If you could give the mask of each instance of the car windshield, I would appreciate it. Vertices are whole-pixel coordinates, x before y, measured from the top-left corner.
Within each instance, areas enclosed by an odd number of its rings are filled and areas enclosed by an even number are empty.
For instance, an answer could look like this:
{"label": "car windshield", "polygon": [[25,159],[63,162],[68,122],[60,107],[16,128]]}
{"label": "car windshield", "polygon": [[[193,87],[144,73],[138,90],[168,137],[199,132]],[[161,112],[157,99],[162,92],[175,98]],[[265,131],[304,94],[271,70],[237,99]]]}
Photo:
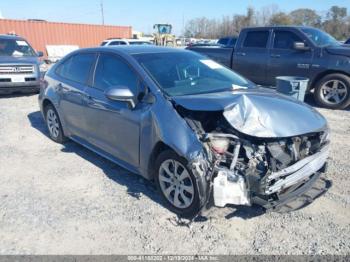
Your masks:
{"label": "car windshield", "polygon": [[308,37],[308,38],[318,46],[321,47],[335,45],[340,45],[340,43],[334,38],[330,35],[320,30],[311,28],[303,28],[305,29],[301,29]]}
{"label": "car windshield", "polygon": [[255,86],[252,83],[230,70],[211,60],[194,52],[183,52],[155,53],[137,54],[133,56],[158,84],[163,91],[170,96],[177,96],[217,92],[238,89],[244,89]]}
{"label": "car windshield", "polygon": [[25,40],[11,39],[0,39],[0,56],[11,56],[15,57],[30,56],[36,56],[35,52],[29,45]]}

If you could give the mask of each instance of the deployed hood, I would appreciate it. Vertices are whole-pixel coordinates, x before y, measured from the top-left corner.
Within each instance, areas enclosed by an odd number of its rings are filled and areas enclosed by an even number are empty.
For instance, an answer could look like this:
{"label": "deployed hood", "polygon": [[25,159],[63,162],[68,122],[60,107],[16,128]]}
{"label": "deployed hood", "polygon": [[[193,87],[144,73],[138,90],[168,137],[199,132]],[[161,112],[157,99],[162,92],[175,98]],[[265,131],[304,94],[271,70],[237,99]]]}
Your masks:
{"label": "deployed hood", "polygon": [[350,58],[350,50],[349,45],[341,45],[337,46],[332,46],[324,48],[326,49],[328,53],[336,55],[340,55],[349,56]]}
{"label": "deployed hood", "polygon": [[16,64],[20,63],[33,64],[39,64],[39,60],[38,57],[32,56],[24,57],[26,56],[20,57],[4,56],[0,56],[0,65],[3,64]]}
{"label": "deployed hood", "polygon": [[327,123],[324,117],[313,108],[303,103],[296,100],[272,91],[266,91],[266,89],[248,89],[250,90],[232,91],[194,95],[172,97],[176,104],[193,111],[223,111],[223,115],[233,128],[240,132],[251,136],[263,138],[290,137],[321,131],[327,128]]}

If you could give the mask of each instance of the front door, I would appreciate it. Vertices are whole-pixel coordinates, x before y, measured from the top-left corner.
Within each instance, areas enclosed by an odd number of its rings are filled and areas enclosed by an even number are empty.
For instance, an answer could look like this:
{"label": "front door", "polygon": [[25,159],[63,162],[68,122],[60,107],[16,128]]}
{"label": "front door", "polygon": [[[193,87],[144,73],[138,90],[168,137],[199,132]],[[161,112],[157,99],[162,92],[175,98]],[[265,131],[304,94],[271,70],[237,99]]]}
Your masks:
{"label": "front door", "polygon": [[[273,45],[270,52],[270,56],[268,66],[268,73],[267,77],[269,83],[273,83],[275,86],[275,78],[279,76],[289,76],[308,77],[310,73],[312,60],[313,58],[313,53],[311,49],[306,51],[294,50],[294,42],[304,42],[300,36],[296,32],[285,30],[275,30],[273,40]],[[304,44],[308,47],[308,42]]]}
{"label": "front door", "polygon": [[144,109],[141,104],[137,104],[135,108],[131,108],[127,102],[116,101],[108,99],[105,94],[108,89],[120,87],[128,87],[136,96],[139,92],[139,79],[137,75],[123,59],[113,54],[107,53],[101,53],[98,58],[93,82],[91,87],[86,88],[86,101],[87,107],[85,114],[89,128],[89,142],[97,147],[119,159],[135,167],[139,166],[140,123]]}

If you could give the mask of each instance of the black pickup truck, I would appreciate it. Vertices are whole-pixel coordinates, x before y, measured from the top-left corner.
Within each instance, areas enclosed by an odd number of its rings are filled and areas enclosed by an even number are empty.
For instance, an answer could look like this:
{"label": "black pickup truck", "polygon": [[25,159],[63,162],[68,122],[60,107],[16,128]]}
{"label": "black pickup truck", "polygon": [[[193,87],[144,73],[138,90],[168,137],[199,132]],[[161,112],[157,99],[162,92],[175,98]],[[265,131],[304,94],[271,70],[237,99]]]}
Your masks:
{"label": "black pickup truck", "polygon": [[270,86],[275,86],[277,76],[298,76],[310,78],[308,91],[314,90],[314,96],[317,103],[322,106],[333,109],[343,109],[350,105],[350,47],[341,44],[327,33],[320,30],[309,27],[283,26],[282,27],[266,27],[246,28],[241,31],[236,44],[234,48],[208,47],[193,47],[187,49],[206,55],[210,58],[232,69],[259,85]]}

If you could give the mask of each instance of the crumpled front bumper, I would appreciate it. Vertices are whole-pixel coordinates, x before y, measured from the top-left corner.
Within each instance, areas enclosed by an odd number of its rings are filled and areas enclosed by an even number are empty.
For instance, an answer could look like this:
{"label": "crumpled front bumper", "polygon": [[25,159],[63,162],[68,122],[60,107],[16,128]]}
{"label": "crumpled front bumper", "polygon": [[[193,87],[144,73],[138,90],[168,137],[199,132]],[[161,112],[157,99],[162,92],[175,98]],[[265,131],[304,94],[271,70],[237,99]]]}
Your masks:
{"label": "crumpled front bumper", "polygon": [[[322,178],[322,174],[326,172],[330,145],[326,144],[316,153],[299,161],[292,165],[280,171],[271,173],[265,176],[261,181],[260,192],[255,192],[254,188],[248,188],[249,181],[245,186],[240,179],[235,182],[231,182],[226,179],[229,175],[223,176],[218,175],[214,180],[214,205],[222,207],[228,204],[243,205],[247,205],[256,204],[268,209],[289,211],[299,209],[308,204],[326,192],[330,186],[330,182]],[[234,172],[227,170],[225,172],[234,176]],[[224,178],[225,183],[220,181]]]}
{"label": "crumpled front bumper", "polygon": [[325,164],[327,160],[329,153],[329,144],[327,144],[317,153],[314,154],[299,161],[293,165],[286,168],[277,172],[274,172],[267,176],[267,183],[271,183],[269,182],[276,180],[278,181],[271,185],[266,187],[265,192],[266,194],[270,194],[280,192],[280,191],[303,181],[308,180],[310,176],[320,170]]}
{"label": "crumpled front bumper", "polygon": [[328,143],[322,147],[319,152],[301,160],[293,165],[278,172],[271,173],[264,182],[268,184],[272,181],[276,180],[276,182],[265,187],[265,193],[268,198],[262,198],[259,196],[253,196],[252,203],[260,205],[269,210],[281,212],[287,212],[299,209],[311,203],[326,192],[331,186],[331,181],[327,180],[322,176],[327,170],[327,161],[330,147]]}

